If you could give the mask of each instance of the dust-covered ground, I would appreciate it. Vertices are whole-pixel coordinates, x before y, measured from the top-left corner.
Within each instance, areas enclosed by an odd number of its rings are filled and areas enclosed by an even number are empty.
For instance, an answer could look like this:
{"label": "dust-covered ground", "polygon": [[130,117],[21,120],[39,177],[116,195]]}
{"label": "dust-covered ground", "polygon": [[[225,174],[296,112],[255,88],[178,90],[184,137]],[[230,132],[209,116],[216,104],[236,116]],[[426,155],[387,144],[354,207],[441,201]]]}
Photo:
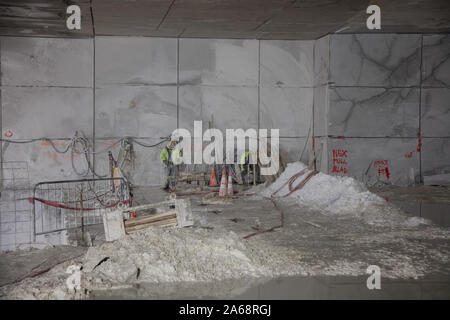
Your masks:
{"label": "dust-covered ground", "polygon": [[[168,297],[176,282],[182,289],[186,283],[192,288],[197,283],[225,283],[221,290],[209,285],[205,295],[219,297],[228,292],[241,292],[252,283],[278,277],[301,275],[306,276],[365,276],[368,265],[378,265],[381,269],[381,277],[391,279],[415,279],[430,275],[450,277],[450,230],[439,227],[424,219],[408,216],[368,190],[351,178],[338,178],[320,174],[316,175],[300,190],[285,198],[267,199],[295,173],[303,169],[303,163],[290,164],[285,173],[270,187],[261,186],[250,191],[255,195],[223,200],[198,195],[190,197],[195,221],[194,227],[180,229],[175,227],[165,228],[154,227],[131,234],[120,240],[89,248],[86,255],[61,263],[45,273],[0,288],[1,298],[14,299],[60,299],[89,298],[92,292],[105,291],[146,284],[146,297]],[[82,266],[80,289],[75,291],[67,289],[66,280],[71,275],[65,272],[70,265]],[[288,186],[284,186],[276,195],[282,195],[288,193]]]}

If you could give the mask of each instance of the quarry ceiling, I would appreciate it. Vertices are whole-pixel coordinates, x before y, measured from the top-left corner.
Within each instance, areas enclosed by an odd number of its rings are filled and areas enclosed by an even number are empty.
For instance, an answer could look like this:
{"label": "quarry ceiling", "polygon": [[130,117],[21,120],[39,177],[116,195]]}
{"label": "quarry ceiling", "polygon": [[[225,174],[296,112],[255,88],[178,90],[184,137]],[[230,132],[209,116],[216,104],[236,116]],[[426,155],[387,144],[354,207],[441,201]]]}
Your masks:
{"label": "quarry ceiling", "polygon": [[[346,33],[382,32],[387,33],[450,33],[450,0],[379,0],[375,2],[367,0],[72,0],[0,0],[0,35],[29,36],[86,37],[96,35],[150,36],[167,37],[233,38],[264,39],[316,39],[324,35],[337,32]],[[366,7],[373,2],[381,7],[382,30],[373,31],[366,29]],[[82,30],[71,31],[66,28],[66,7],[72,4],[80,5],[82,13]]]}

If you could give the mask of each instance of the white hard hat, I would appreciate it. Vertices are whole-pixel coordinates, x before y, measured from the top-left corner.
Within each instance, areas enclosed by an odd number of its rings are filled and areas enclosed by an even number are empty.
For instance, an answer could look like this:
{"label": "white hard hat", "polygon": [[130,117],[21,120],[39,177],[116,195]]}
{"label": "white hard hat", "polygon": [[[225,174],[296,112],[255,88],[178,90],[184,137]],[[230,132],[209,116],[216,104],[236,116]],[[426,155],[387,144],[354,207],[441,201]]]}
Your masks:
{"label": "white hard hat", "polygon": [[177,134],[172,134],[170,140],[175,142],[179,142],[180,136]]}

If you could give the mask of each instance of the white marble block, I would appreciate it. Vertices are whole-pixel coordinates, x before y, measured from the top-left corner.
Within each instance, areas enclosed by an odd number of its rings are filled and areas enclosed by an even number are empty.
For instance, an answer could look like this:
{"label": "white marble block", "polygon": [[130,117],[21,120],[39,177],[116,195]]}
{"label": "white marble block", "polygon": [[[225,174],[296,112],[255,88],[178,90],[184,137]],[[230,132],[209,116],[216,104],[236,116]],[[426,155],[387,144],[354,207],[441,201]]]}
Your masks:
{"label": "white marble block", "polygon": [[330,56],[331,54],[330,69],[330,80],[337,86],[379,86],[390,87],[395,86],[402,87],[419,85],[420,79],[420,59],[421,35],[371,34],[331,35]]}
{"label": "white marble block", "polygon": [[394,88],[387,89],[383,88],[343,87],[338,87],[329,89],[328,132],[329,135],[352,137],[416,137],[419,129],[419,90],[410,88]]}
{"label": "white marble block", "polygon": [[180,57],[179,68],[180,84],[185,85],[242,86],[256,86],[258,83],[258,40],[228,40],[206,39],[180,39],[179,46],[179,51]]}
{"label": "white marble block", "polygon": [[409,185],[418,182],[420,173],[419,168],[419,154],[417,151],[418,139],[406,138],[356,138],[334,139],[328,140],[328,170],[329,174],[336,175],[351,176],[370,185],[378,182],[397,185]]}
{"label": "white marble block", "polygon": [[422,85],[428,87],[450,87],[450,34],[444,34],[440,35],[423,35],[423,50],[422,73]]}
{"label": "white marble block", "polygon": [[265,86],[296,87],[311,87],[313,84],[313,57],[314,41],[293,41],[271,40],[261,40],[260,47],[260,85]]}
{"label": "white marble block", "polygon": [[422,125],[421,130],[423,136],[434,137],[444,136],[449,137],[450,135],[450,88],[422,88],[421,119]]}
{"label": "white marble block", "polygon": [[1,81],[2,85],[58,86],[87,87],[91,87],[93,82],[93,44],[92,39],[31,38],[27,37],[17,38],[13,37],[1,37],[1,59],[2,77]]}
{"label": "white marble block", "polygon": [[289,88],[263,87],[260,90],[260,128],[269,129],[280,129],[279,136],[286,137],[303,137],[308,135],[308,131],[312,136],[312,116],[313,94],[313,88]]}
{"label": "white marble block", "polygon": [[96,89],[96,137],[115,137],[128,136],[153,137],[168,136],[177,126],[177,90],[176,86],[109,86]]}
{"label": "white marble block", "polygon": [[177,40],[168,38],[130,37],[96,37],[96,85],[126,84],[129,85],[146,85],[150,84],[167,85],[174,85],[177,81]]}

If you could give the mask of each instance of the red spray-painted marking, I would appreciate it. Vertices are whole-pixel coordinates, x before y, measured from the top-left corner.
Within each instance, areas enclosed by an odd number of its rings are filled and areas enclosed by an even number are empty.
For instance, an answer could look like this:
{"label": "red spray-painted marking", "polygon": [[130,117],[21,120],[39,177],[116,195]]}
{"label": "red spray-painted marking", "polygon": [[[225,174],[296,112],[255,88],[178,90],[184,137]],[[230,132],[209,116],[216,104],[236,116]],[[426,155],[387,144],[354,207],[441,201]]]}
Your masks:
{"label": "red spray-painted marking", "polygon": [[12,131],[11,130],[7,130],[4,134],[5,137],[10,138],[14,135]]}
{"label": "red spray-painted marking", "polygon": [[405,154],[405,158],[412,158],[413,153],[412,150],[409,154]]}
{"label": "red spray-painted marking", "polygon": [[333,165],[332,172],[333,173],[342,173],[346,174],[348,173],[348,169],[347,168]]}
{"label": "red spray-painted marking", "polygon": [[418,139],[417,152],[421,152],[422,142],[422,140],[420,132],[418,132]]}
{"label": "red spray-painted marking", "polygon": [[390,179],[390,175],[388,167],[388,160],[379,160],[374,162],[374,167],[378,169],[377,171],[379,177],[383,175],[386,176],[387,179]]}
{"label": "red spray-painted marking", "polygon": [[334,149],[332,150],[333,158],[333,164],[332,173],[342,173],[347,174],[348,170],[345,166],[347,163],[347,154],[348,150],[342,149]]}
{"label": "red spray-painted marking", "polygon": [[312,139],[312,149],[315,150],[315,136],[313,136]]}
{"label": "red spray-painted marking", "polygon": [[387,166],[388,164],[388,160],[378,160],[380,161],[376,161],[375,160],[374,165],[375,168]]}
{"label": "red spray-painted marking", "polygon": [[333,158],[338,157],[347,157],[347,154],[348,150],[340,149],[334,149],[332,150],[333,154]]}

